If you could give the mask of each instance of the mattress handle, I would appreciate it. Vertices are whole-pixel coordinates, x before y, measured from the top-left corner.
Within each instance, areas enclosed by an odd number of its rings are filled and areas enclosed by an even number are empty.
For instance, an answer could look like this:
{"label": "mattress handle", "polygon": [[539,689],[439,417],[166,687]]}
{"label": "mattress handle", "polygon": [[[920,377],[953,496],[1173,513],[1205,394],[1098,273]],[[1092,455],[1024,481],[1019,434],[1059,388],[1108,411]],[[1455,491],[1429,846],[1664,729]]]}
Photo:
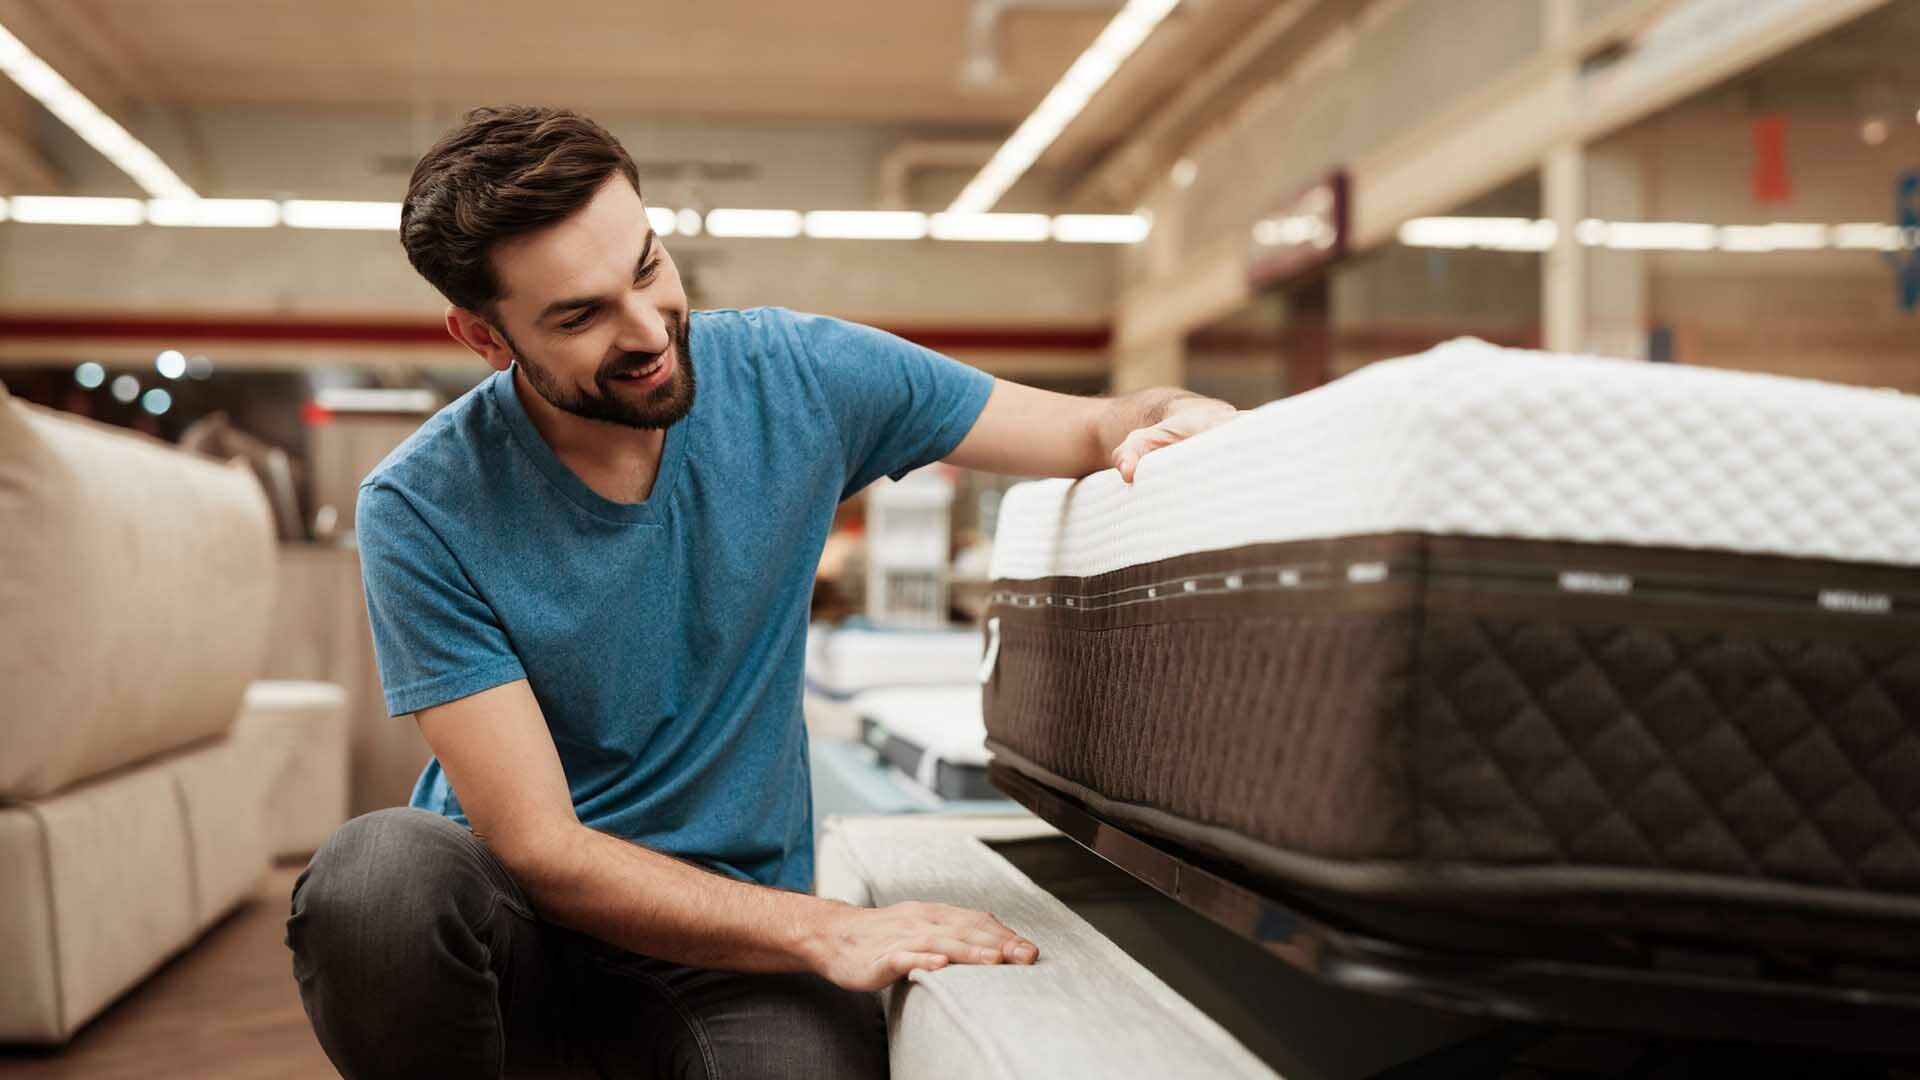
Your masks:
{"label": "mattress handle", "polygon": [[986,620],[987,641],[978,672],[979,682],[983,685],[989,684],[996,669],[1001,639],[1001,619],[996,616]]}

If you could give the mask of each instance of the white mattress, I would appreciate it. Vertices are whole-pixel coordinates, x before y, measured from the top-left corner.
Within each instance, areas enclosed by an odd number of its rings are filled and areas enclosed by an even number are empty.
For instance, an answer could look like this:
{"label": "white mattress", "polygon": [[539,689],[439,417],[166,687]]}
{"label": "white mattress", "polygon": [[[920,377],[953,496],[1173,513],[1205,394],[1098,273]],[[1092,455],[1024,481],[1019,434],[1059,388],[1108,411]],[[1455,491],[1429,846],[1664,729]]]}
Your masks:
{"label": "white mattress", "polygon": [[1691,548],[1907,565],[1920,564],[1920,397],[1749,373],[1506,349],[1463,338],[1416,356],[1375,364],[1324,387],[1259,408],[1201,437],[1149,454],[1129,487],[1111,469],[1076,482],[1053,480],[1018,485],[1003,501],[991,570],[995,579],[1089,576],[1180,555],[1260,543],[1405,531]]}
{"label": "white mattress", "polygon": [[973,628],[949,631],[885,630],[815,626],[809,629],[805,677],[809,691],[832,698],[845,698],[868,689],[895,686],[951,685],[975,681],[981,655],[981,634]]}
{"label": "white mattress", "polygon": [[986,733],[980,687],[977,682],[970,685],[896,688],[867,691],[856,696],[851,703],[855,712],[890,733],[923,749],[922,782],[940,760],[956,765],[985,766],[990,758],[985,746]]}

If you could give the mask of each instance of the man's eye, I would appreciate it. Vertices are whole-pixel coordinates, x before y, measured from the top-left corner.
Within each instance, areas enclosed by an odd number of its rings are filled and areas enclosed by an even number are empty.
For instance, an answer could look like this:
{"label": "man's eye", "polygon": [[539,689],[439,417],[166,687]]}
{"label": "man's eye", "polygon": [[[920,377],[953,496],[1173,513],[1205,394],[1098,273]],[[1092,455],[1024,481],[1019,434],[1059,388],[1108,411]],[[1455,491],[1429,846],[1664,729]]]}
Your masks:
{"label": "man's eye", "polygon": [[596,309],[589,309],[559,324],[560,329],[578,329],[586,326],[592,321],[596,313]]}
{"label": "man's eye", "polygon": [[656,258],[643,267],[640,273],[636,278],[636,283],[643,282],[651,279],[657,271],[660,265],[660,260]]}

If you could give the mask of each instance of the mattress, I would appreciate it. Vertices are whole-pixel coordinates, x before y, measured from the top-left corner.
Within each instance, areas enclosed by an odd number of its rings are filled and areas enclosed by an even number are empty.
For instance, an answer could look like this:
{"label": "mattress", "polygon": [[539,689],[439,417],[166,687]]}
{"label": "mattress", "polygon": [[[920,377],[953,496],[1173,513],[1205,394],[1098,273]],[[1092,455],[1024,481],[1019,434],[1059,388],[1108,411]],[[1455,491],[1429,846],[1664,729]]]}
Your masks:
{"label": "mattress", "polygon": [[1910,960],[1920,957],[1920,399],[1761,375],[1518,351],[1462,341],[1372,367],[1146,457],[1132,486],[1110,472],[1013,488],[1000,511],[982,678],[989,746],[1002,762],[1144,833],[1165,837],[1271,885],[1405,929],[1434,912],[1454,943],[1476,928],[1530,925]]}
{"label": "mattress", "polygon": [[851,627],[835,628],[816,626],[809,630],[806,676],[808,692],[843,700],[863,691],[886,687],[964,684],[974,681],[981,653],[980,633],[974,628],[950,630],[885,630]]}
{"label": "mattress", "polygon": [[976,800],[1001,798],[987,778],[986,734],[978,684],[972,683],[958,686],[908,687],[867,691],[852,698],[851,707],[861,720],[863,740],[887,762],[922,787],[943,799]]}

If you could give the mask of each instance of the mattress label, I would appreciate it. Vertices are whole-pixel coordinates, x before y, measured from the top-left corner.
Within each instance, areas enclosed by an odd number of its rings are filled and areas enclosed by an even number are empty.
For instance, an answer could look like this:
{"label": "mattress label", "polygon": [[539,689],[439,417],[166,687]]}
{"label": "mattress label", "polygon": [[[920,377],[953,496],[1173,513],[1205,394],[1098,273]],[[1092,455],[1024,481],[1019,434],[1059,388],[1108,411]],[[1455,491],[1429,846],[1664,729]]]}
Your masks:
{"label": "mattress label", "polygon": [[1559,587],[1565,591],[1581,593],[1592,593],[1606,595],[1627,595],[1633,591],[1633,577],[1625,574],[1584,571],[1566,571],[1558,575]]}
{"label": "mattress label", "polygon": [[1871,593],[1834,589],[1822,590],[1818,595],[1819,606],[1825,610],[1857,614],[1883,615],[1891,613],[1893,605],[1891,596],[1883,593]]}

